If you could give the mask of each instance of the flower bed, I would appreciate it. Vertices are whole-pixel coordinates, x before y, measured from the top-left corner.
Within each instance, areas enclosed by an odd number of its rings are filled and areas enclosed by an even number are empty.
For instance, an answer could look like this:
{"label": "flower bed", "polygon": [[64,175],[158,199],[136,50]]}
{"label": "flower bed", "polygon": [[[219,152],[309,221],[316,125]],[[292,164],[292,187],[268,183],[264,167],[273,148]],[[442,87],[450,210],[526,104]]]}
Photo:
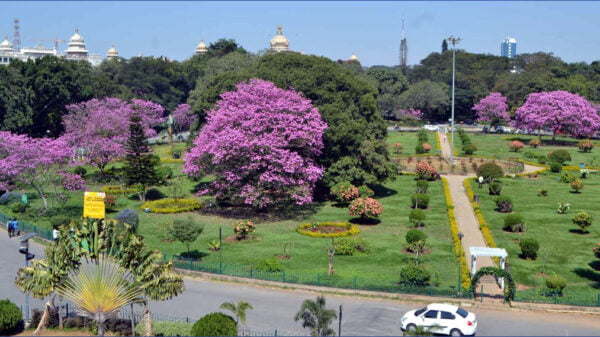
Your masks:
{"label": "flower bed", "polygon": [[327,238],[338,237],[351,236],[356,235],[360,233],[358,226],[345,222],[321,222],[317,223],[303,223],[298,226],[296,231],[301,234],[306,235],[313,237]]}
{"label": "flower bed", "polygon": [[149,201],[143,204],[141,207],[143,209],[149,208],[152,213],[158,213],[162,214],[186,212],[195,210],[201,207],[200,203],[194,199],[175,199],[169,198],[153,201]]}

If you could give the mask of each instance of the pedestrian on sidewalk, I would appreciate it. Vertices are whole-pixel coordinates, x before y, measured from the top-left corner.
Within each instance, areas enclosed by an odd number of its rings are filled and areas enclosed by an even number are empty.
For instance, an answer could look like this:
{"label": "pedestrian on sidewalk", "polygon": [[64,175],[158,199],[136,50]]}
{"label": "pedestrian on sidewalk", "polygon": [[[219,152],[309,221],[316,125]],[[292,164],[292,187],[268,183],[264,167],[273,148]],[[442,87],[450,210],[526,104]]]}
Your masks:
{"label": "pedestrian on sidewalk", "polygon": [[482,188],[484,180],[485,179],[481,176],[480,175],[478,179],[479,187],[480,188]]}
{"label": "pedestrian on sidewalk", "polygon": [[9,219],[6,225],[7,225],[7,229],[9,238],[11,238],[13,235],[13,219]]}
{"label": "pedestrian on sidewalk", "polygon": [[447,141],[447,136],[445,133],[443,137],[444,143],[448,142]]}
{"label": "pedestrian on sidewalk", "polygon": [[53,241],[56,242],[58,241],[59,231],[56,226],[55,228],[54,226],[53,232],[52,230]]}
{"label": "pedestrian on sidewalk", "polygon": [[20,232],[18,228],[19,223],[18,222],[16,219],[13,219],[13,236],[19,236],[20,234]]}

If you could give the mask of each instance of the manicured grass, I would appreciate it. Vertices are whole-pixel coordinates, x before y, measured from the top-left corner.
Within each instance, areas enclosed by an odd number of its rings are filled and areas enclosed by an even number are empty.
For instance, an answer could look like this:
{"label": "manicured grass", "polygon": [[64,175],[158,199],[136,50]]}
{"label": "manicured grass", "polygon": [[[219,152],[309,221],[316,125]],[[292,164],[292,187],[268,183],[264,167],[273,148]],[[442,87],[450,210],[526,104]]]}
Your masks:
{"label": "manicured grass", "polygon": [[[547,255],[546,274],[551,275],[556,274],[566,279],[568,283],[567,290],[581,290],[596,293],[600,283],[600,273],[592,268],[600,266],[600,262],[595,258],[592,250],[600,240],[600,210],[597,206],[600,202],[600,178],[599,174],[589,175],[584,181],[585,186],[581,193],[572,193],[568,184],[557,181],[559,174],[543,173],[536,179],[502,179],[503,183],[502,195],[510,196],[514,206],[513,211],[526,217],[527,231],[522,234],[512,233],[502,230],[505,214],[495,211],[494,197],[487,194],[487,185],[482,189],[477,188],[477,182],[471,182],[474,193],[480,195],[480,206],[498,246],[506,249],[509,255],[510,271],[518,284],[536,287],[545,287],[544,279],[541,274],[545,256]],[[540,251],[535,261],[518,258],[521,252],[518,243],[519,238],[536,238],[540,244]],[[581,234],[575,231],[579,228],[570,221],[574,215],[581,210],[590,213],[597,221],[589,228],[590,234]],[[557,206],[558,202],[571,203],[571,208],[567,214],[557,214]],[[536,190],[543,188],[548,190],[548,197],[537,196]]]}
{"label": "manicured grass", "polygon": [[[387,142],[390,153],[393,157],[397,156],[394,151],[393,145],[396,143],[400,143],[405,147],[401,155],[403,156],[416,154],[415,148],[418,143],[418,132],[413,132],[388,131],[388,136],[386,142]],[[435,137],[436,132],[428,131],[428,142],[432,147],[429,153],[432,155],[436,154],[438,150]]]}

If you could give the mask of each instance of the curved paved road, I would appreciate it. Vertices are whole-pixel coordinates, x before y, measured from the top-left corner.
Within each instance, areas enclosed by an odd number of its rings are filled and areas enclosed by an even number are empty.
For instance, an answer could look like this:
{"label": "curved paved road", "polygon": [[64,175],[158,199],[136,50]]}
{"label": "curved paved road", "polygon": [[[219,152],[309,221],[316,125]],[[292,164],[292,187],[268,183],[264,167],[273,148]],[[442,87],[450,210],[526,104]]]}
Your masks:
{"label": "curved paved road", "polygon": [[[301,328],[300,323],[294,322],[293,317],[304,299],[313,298],[317,295],[306,291],[273,289],[185,277],[186,290],[183,294],[169,301],[150,304],[152,311],[161,314],[184,317],[189,317],[192,322],[208,312],[217,311],[221,302],[243,300],[252,304],[254,309],[247,313],[247,324],[250,329],[257,331],[272,331],[277,328],[279,333],[306,335],[307,331]],[[481,336],[500,335],[597,335],[600,330],[600,317],[592,315],[495,310],[474,308],[479,322],[479,329],[477,334]],[[401,315],[406,311],[419,307],[421,305],[389,300],[377,300],[354,297],[327,295],[327,307],[336,309],[343,304],[343,316],[342,335],[401,335],[398,325]],[[15,273],[23,263],[24,258],[18,251],[19,242],[15,239],[9,240],[4,230],[0,231],[0,298],[7,298],[20,305],[24,304],[24,295],[17,290],[13,283]],[[38,244],[30,244],[31,248],[37,256],[41,256],[42,250]],[[42,307],[41,300],[31,300],[32,307]],[[337,331],[337,321],[334,325]]]}

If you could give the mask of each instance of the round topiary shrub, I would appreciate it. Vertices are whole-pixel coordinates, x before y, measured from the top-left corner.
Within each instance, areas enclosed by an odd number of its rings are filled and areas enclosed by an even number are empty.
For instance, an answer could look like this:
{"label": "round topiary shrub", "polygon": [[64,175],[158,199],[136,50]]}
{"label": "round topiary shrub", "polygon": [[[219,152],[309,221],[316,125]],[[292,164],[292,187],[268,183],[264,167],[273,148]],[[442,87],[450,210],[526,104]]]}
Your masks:
{"label": "round topiary shrub", "polygon": [[416,154],[425,154],[427,152],[424,147],[423,144],[418,144],[415,146],[415,150]]}
{"label": "round topiary shrub", "polygon": [[411,264],[404,265],[400,270],[400,275],[399,284],[405,286],[428,286],[430,282],[431,276],[429,272],[423,267],[419,265]]}
{"label": "round topiary shrub", "polygon": [[530,259],[534,260],[537,258],[537,254],[539,249],[539,244],[537,240],[532,238],[525,238],[520,241],[519,245],[521,249],[522,253],[521,252],[521,257],[525,259]]}
{"label": "round topiary shrub", "polygon": [[499,181],[492,181],[488,186],[489,195],[500,195],[502,190],[502,183]]}
{"label": "round topiary shrub", "polygon": [[418,194],[413,194],[411,197],[411,207],[416,208],[426,209],[427,208],[430,201],[430,199],[429,195],[417,193]]}
{"label": "round topiary shrub", "polygon": [[593,219],[593,218],[589,213],[585,212],[579,212],[572,218],[572,222],[578,226],[581,230],[581,232],[586,233],[588,233],[587,228],[591,226]]}
{"label": "round topiary shrub", "polygon": [[358,187],[358,192],[360,197],[371,197],[375,194],[373,190],[367,186],[365,185],[361,185],[363,186]]}
{"label": "round topiary shrub", "polygon": [[545,278],[545,282],[547,287],[551,292],[551,293],[562,294],[562,292],[566,286],[567,285],[566,280],[559,276],[555,274],[554,276]]}
{"label": "round topiary shrub", "polygon": [[434,167],[426,162],[419,162],[416,166],[415,171],[418,180],[432,180],[436,178],[437,177],[437,173]]}
{"label": "round topiary shrub", "polygon": [[349,206],[349,215],[355,216],[359,216],[362,218],[377,217],[383,212],[383,208],[380,202],[372,198],[360,198],[353,200]]}
{"label": "round topiary shrub", "polygon": [[231,317],[219,312],[215,312],[204,316],[202,318],[195,322],[191,330],[191,336],[237,336],[237,322]]}
{"label": "round topiary shrub", "polygon": [[565,163],[566,162],[571,161],[571,157],[569,152],[566,150],[555,150],[557,151],[549,152],[547,156],[548,156],[549,160],[558,162],[564,165]]}
{"label": "round topiary shrub", "polygon": [[484,163],[477,168],[477,174],[478,176],[482,176],[487,182],[492,181],[495,179],[503,177],[504,175],[502,168],[498,165],[494,163]]}
{"label": "round topiary shrub", "polygon": [[428,193],[429,183],[427,180],[417,180],[415,193],[421,194]]}
{"label": "round topiary shrub", "polygon": [[133,210],[131,209],[124,209],[116,215],[116,219],[120,224],[124,224],[125,223],[133,227],[133,230],[136,231],[139,223],[139,217],[137,213]]}
{"label": "round topiary shrub", "polygon": [[591,152],[594,146],[594,144],[591,140],[587,139],[584,139],[580,141],[579,140],[578,147],[582,152]]}
{"label": "round topiary shrub", "polygon": [[570,182],[570,186],[575,192],[576,193],[580,193],[584,186],[583,182],[579,179],[574,179],[574,180]]}
{"label": "round topiary shrub", "polygon": [[334,185],[331,189],[331,195],[339,202],[345,203],[353,200],[359,197],[359,189],[350,183],[348,182],[341,182]]}
{"label": "round topiary shrub", "polygon": [[473,155],[478,149],[476,145],[470,143],[465,145],[464,145],[462,149],[465,154],[468,155]]}
{"label": "round topiary shrub", "polygon": [[533,139],[529,141],[529,145],[534,148],[536,148],[541,145],[541,140],[539,139]]}
{"label": "round topiary shrub", "polygon": [[16,305],[8,300],[0,300],[0,335],[10,335],[18,333],[23,330],[23,321],[22,312],[20,308]]}
{"label": "round topiary shrub", "polygon": [[508,231],[515,232],[524,232],[525,230],[525,222],[524,217],[518,214],[510,214],[505,216],[504,223],[504,229]]}
{"label": "round topiary shrub", "polygon": [[555,173],[559,173],[562,171],[562,167],[563,165],[561,163],[556,161],[552,161],[550,164],[550,168],[551,172]]}
{"label": "round topiary shrub", "polygon": [[406,234],[405,238],[407,243],[410,244],[420,241],[425,241],[427,238],[427,236],[423,231],[415,229],[410,229]]}
{"label": "round topiary shrub", "polygon": [[515,152],[519,152],[524,146],[524,144],[520,141],[516,140],[512,140],[509,145],[510,151]]}
{"label": "round topiary shrub", "polygon": [[413,209],[409,214],[409,221],[411,226],[414,227],[421,227],[425,226],[424,220],[426,219],[426,216],[425,212],[421,209],[416,208],[418,209]]}
{"label": "round topiary shrub", "polygon": [[507,196],[500,196],[495,199],[496,207],[496,211],[504,213],[508,213],[512,212],[513,205],[512,202],[511,198]]}
{"label": "round topiary shrub", "polygon": [[84,177],[87,173],[87,171],[85,167],[81,166],[78,166],[74,168],[73,173],[78,175],[82,177]]}

